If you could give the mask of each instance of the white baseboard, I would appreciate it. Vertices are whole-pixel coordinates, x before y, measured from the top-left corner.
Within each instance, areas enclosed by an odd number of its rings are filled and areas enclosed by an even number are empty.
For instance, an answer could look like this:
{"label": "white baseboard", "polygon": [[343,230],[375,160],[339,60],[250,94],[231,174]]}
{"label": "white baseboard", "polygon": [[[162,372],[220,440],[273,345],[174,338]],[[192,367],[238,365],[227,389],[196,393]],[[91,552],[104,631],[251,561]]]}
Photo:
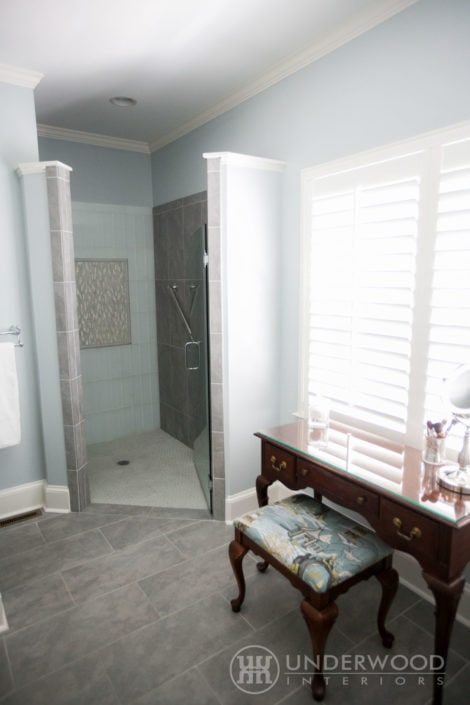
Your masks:
{"label": "white baseboard", "polygon": [[[408,588],[430,603],[434,602],[433,596],[426,584],[421,574],[421,569],[417,561],[412,556],[395,550],[394,557],[394,565],[400,575],[400,582]],[[231,524],[236,517],[258,508],[256,491],[254,488],[226,497],[226,523]],[[457,620],[470,628],[470,583],[467,581],[459,605]],[[272,502],[278,501],[294,493],[281,483],[275,482],[269,489],[269,497]],[[359,518],[355,514],[345,511],[355,519]],[[335,509],[341,511],[341,507],[334,505]]]}
{"label": "white baseboard", "polygon": [[256,491],[255,489],[249,489],[230,496],[226,497],[225,502],[225,520],[227,524],[231,524],[236,517],[253,510],[258,507]]}
{"label": "white baseboard", "polygon": [[46,511],[63,513],[70,512],[70,500],[68,487],[62,486],[48,485],[45,480],[35,481],[0,491],[0,519],[4,519],[24,514],[39,509]]}
{"label": "white baseboard", "polygon": [[[420,567],[416,560],[408,554],[403,553],[395,550],[393,563],[400,576],[400,582],[414,592],[427,601],[433,604],[434,600],[433,596],[422,576]],[[467,580],[460,601],[456,619],[470,629],[470,584]]]}
{"label": "white baseboard", "polygon": [[68,487],[64,486],[51,485],[45,484],[45,504],[44,509],[46,512],[65,513],[70,513],[70,495]]}
{"label": "white baseboard", "polygon": [[[243,491],[227,497],[225,501],[225,520],[227,524],[231,524],[235,518],[247,512],[252,511],[258,508],[257,496],[255,488]],[[280,482],[274,482],[269,488],[269,498],[271,502],[276,502],[294,493]]]}

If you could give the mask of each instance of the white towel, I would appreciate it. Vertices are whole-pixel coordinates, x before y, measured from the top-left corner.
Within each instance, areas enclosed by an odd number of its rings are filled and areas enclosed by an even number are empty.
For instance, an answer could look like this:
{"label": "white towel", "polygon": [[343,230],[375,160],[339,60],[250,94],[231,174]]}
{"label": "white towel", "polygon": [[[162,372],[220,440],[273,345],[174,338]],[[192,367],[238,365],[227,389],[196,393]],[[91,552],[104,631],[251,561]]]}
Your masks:
{"label": "white towel", "polygon": [[16,356],[14,343],[0,343],[0,449],[19,444],[21,439],[20,413],[19,402],[18,383],[16,365]]}

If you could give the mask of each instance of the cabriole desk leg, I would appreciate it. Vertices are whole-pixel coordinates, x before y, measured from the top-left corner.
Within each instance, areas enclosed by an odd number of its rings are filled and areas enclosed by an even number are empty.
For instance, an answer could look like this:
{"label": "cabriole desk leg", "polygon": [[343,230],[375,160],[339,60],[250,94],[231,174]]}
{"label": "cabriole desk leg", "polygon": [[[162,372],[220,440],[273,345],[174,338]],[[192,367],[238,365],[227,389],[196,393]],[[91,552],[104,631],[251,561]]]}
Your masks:
{"label": "cabriole desk leg", "polygon": [[268,489],[272,482],[262,475],[258,475],[256,479],[256,490],[258,503],[259,507],[267,506],[268,502]]}
{"label": "cabriole desk leg", "polygon": [[435,654],[442,658],[442,667],[435,672],[434,679],[433,705],[442,705],[443,699],[443,690],[447,657],[451,634],[459,601],[465,584],[465,578],[462,576],[453,582],[449,584],[423,571],[423,576],[434,596],[435,600]]}

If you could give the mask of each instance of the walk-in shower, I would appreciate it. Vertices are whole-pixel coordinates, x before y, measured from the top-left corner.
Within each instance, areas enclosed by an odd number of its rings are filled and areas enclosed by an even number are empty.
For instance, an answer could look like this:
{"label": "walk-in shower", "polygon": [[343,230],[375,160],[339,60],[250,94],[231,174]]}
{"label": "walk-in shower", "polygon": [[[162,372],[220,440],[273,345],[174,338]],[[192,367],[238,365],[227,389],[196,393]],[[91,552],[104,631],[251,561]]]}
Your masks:
{"label": "walk-in shower", "polygon": [[73,211],[78,303],[81,337],[92,342],[81,349],[85,417],[87,422],[88,472],[92,502],[211,509],[209,388],[206,259],[206,194],[202,193],[152,209],[137,207],[73,203]]}

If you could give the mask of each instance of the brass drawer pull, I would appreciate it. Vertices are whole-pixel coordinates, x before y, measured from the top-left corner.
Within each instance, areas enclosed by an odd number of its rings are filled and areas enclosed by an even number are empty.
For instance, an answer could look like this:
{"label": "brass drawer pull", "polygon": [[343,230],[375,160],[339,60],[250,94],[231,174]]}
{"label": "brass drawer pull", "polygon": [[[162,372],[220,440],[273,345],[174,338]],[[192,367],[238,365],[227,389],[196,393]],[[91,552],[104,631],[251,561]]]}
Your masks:
{"label": "brass drawer pull", "polygon": [[364,505],[366,500],[365,501],[365,497],[361,495],[358,495],[356,499],[356,503],[359,505]]}
{"label": "brass drawer pull", "polygon": [[408,534],[406,534],[401,531],[402,523],[401,519],[397,517],[393,517],[393,522],[394,526],[398,528],[396,534],[408,541],[410,541],[414,538],[419,539],[422,535],[422,530],[418,527],[414,526]]}
{"label": "brass drawer pull", "polygon": [[281,472],[287,469],[287,464],[285,461],[281,461],[278,466],[276,463],[277,459],[276,456],[272,455],[270,459],[271,464],[272,468],[278,472]]}
{"label": "brass drawer pull", "polygon": [[300,470],[300,474],[302,477],[306,477],[307,476],[309,472],[307,468],[303,467]]}

